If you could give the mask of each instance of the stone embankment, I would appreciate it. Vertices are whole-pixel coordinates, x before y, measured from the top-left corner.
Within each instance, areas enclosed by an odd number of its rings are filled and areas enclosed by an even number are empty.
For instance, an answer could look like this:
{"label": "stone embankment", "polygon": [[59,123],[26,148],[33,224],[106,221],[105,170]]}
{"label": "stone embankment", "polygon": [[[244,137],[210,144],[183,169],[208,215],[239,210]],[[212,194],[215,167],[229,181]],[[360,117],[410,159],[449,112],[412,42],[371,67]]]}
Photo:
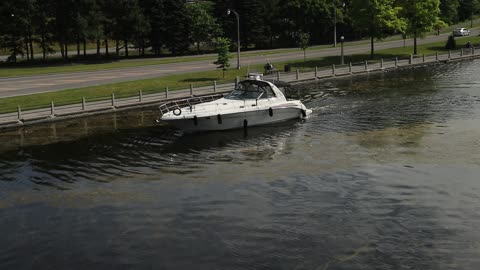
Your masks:
{"label": "stone embankment", "polygon": [[[84,99],[77,104],[57,106],[52,102],[49,107],[39,109],[24,111],[19,106],[17,112],[0,114],[0,129],[15,128],[35,124],[83,117],[100,114],[111,113],[119,111],[155,106],[165,102],[173,101],[193,96],[201,97],[206,95],[227,93],[232,90],[234,86],[235,82],[218,85],[213,81],[211,86],[201,87],[194,87],[193,85],[188,89],[169,91],[166,88],[163,92],[151,94],[143,94],[140,90],[137,96],[125,98],[117,98],[113,95],[107,99],[100,101],[88,102]],[[368,74],[374,72],[381,72],[398,70],[412,68],[427,65],[432,65],[470,59],[479,58],[480,54],[473,49],[464,49],[446,54],[427,56],[411,56],[407,58],[400,59],[396,58],[388,59],[383,59],[373,62],[366,61],[361,63],[350,63],[342,65],[334,65],[327,67],[316,68],[312,71],[304,72],[297,70],[290,72],[275,72],[267,76],[268,79],[280,80],[294,84],[317,80],[322,80],[340,78],[347,76],[351,76]]]}

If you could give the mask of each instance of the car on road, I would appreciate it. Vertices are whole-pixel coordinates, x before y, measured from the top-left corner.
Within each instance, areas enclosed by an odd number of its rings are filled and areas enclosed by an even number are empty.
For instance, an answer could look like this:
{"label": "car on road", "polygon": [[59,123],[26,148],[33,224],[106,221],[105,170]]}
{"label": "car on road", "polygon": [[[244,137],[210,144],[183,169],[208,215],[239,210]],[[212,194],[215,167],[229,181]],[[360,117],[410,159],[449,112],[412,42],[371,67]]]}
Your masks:
{"label": "car on road", "polygon": [[470,34],[470,30],[469,30],[465,28],[456,28],[453,32],[453,36],[469,36]]}

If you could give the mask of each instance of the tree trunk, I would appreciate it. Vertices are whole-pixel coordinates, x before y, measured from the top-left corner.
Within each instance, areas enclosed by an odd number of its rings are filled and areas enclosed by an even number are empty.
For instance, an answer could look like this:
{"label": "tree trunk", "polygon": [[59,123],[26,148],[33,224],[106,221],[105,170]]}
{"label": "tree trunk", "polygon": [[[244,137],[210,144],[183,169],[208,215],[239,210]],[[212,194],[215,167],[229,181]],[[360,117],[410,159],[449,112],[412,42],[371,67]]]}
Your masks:
{"label": "tree trunk", "polygon": [[68,60],[68,42],[65,42],[65,60]]}
{"label": "tree trunk", "polygon": [[125,54],[126,57],[128,57],[128,43],[127,39],[124,39]]}
{"label": "tree trunk", "polygon": [[86,59],[87,52],[86,54],[86,40],[84,37],[83,42],[83,55]]}
{"label": "tree trunk", "polygon": [[146,39],[142,38],[141,43],[141,50],[142,48],[141,55],[144,56],[145,56],[145,40]]}
{"label": "tree trunk", "polygon": [[25,47],[26,51],[27,61],[30,61],[30,55],[29,48],[28,35],[25,35]]}
{"label": "tree trunk", "polygon": [[371,38],[371,53],[370,58],[373,59],[374,59],[374,37],[372,33]]}
{"label": "tree trunk", "polygon": [[78,36],[76,41],[77,45],[77,56],[79,59],[80,55],[80,39]]}
{"label": "tree trunk", "polygon": [[17,61],[16,62],[17,58],[16,56],[17,54],[17,50],[16,43],[14,40],[13,45],[13,51],[12,49],[13,53],[13,62],[16,63]]}
{"label": "tree trunk", "polygon": [[417,34],[415,30],[414,33],[414,55],[417,55]]}
{"label": "tree trunk", "polygon": [[104,40],[105,44],[105,52],[107,59],[109,56],[109,50],[108,39],[106,39]]}
{"label": "tree trunk", "polygon": [[43,61],[46,61],[46,47],[45,34],[43,30],[42,29],[41,40],[42,51],[43,57]]}
{"label": "tree trunk", "polygon": [[34,57],[33,42],[32,34],[30,31],[29,33],[29,40],[30,52],[30,56],[31,54],[30,58],[33,62],[34,59]]}
{"label": "tree trunk", "polygon": [[62,57],[62,59],[65,59],[64,45],[63,41],[59,43],[60,48]]}
{"label": "tree trunk", "polygon": [[196,43],[197,47],[197,54],[200,54],[200,42],[197,41]]}
{"label": "tree trunk", "polygon": [[97,42],[97,53],[96,53],[98,57],[100,54],[100,41],[98,38],[96,42]]}
{"label": "tree trunk", "polygon": [[119,57],[119,49],[120,51],[119,46],[119,40],[117,39],[115,40],[116,46],[116,56]]}

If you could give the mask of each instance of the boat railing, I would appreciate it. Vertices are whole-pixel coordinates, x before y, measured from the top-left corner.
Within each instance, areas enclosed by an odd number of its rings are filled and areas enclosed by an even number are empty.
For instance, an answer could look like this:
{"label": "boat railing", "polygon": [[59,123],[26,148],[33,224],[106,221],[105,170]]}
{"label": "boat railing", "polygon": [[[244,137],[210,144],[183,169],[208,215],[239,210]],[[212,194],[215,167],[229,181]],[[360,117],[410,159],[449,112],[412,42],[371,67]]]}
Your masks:
{"label": "boat railing", "polygon": [[210,95],[200,96],[186,98],[184,99],[176,100],[164,103],[159,106],[160,111],[162,115],[172,111],[173,112],[178,109],[189,107],[191,110],[194,105],[195,105],[199,104],[216,100],[223,97],[223,94],[214,94]]}

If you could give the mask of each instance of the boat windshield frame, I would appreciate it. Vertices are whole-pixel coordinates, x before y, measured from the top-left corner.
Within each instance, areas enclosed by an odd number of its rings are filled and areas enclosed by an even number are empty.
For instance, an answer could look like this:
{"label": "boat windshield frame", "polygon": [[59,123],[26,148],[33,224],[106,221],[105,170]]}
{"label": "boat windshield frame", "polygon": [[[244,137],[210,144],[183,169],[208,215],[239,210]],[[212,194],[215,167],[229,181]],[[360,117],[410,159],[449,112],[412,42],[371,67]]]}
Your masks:
{"label": "boat windshield frame", "polygon": [[271,98],[276,96],[275,92],[274,92],[269,83],[261,81],[253,80],[244,80],[238,84],[234,91],[233,91],[226,96],[225,95],[225,99],[236,100],[254,100]]}

